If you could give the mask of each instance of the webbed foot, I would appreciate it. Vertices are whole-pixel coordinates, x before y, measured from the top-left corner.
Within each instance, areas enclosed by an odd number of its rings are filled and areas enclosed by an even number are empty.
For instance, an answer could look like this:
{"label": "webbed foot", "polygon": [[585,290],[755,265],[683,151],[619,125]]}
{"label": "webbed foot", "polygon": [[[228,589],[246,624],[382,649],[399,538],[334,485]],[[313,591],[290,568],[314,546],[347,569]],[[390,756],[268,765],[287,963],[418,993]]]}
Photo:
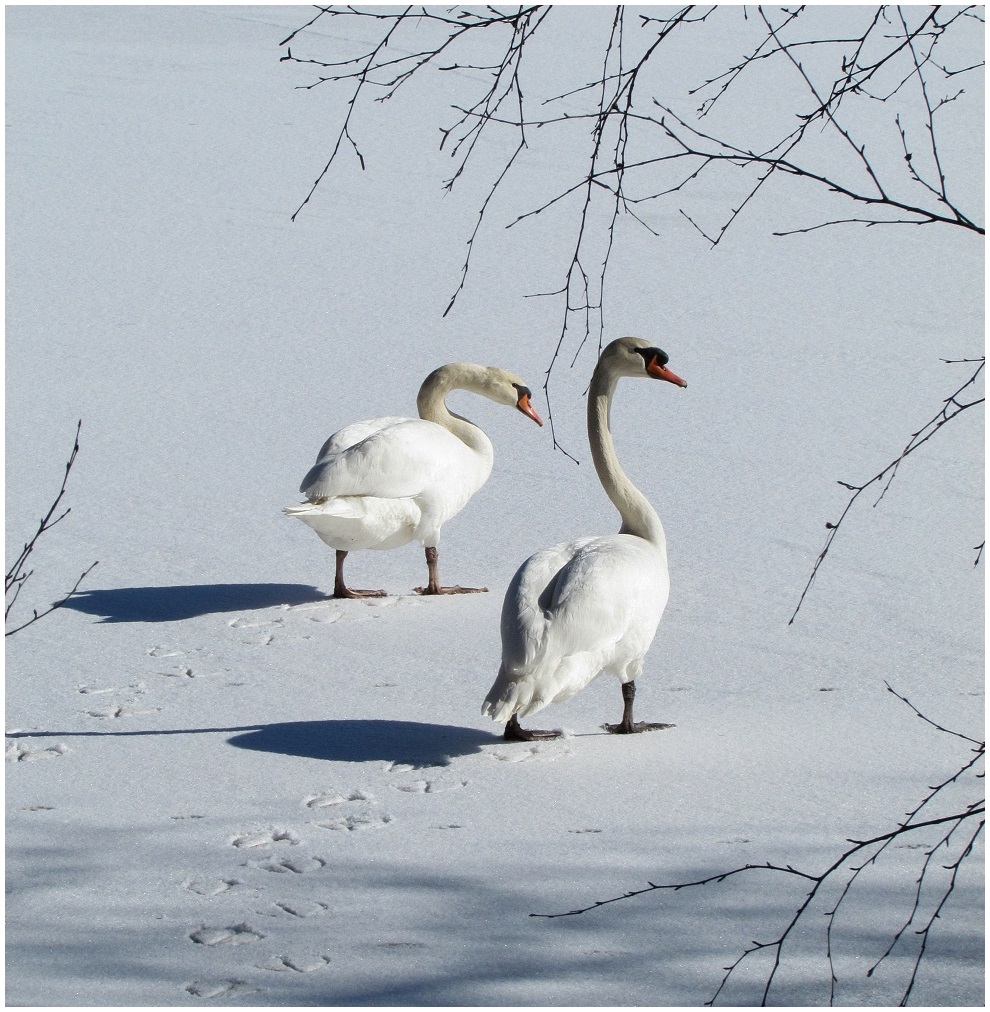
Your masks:
{"label": "webbed foot", "polygon": [[639,733],[649,731],[670,729],[676,725],[667,723],[636,722],[624,720],[616,724],[612,724],[606,723],[602,725],[603,729],[612,734],[626,734]]}
{"label": "webbed foot", "polygon": [[562,736],[563,732],[533,729],[524,729],[520,727],[517,717],[513,715],[506,724],[503,734],[504,739],[510,741],[528,741],[554,739]]}

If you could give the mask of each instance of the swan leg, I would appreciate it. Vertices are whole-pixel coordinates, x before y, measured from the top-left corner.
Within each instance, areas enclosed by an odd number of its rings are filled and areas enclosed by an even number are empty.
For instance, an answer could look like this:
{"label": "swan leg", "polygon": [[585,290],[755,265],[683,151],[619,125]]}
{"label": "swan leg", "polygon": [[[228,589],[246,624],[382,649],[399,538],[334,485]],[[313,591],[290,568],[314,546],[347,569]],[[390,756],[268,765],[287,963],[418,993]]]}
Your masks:
{"label": "swan leg", "polygon": [[618,724],[603,724],[603,728],[610,733],[619,734],[639,733],[647,731],[667,729],[675,725],[664,723],[633,722],[633,705],[636,693],[635,680],[630,681],[622,684],[621,689],[623,700],[623,718]]}
{"label": "swan leg", "polygon": [[504,739],[511,741],[527,741],[560,738],[562,732],[530,729],[524,729],[520,727],[517,716],[513,714],[506,725],[503,734]]}
{"label": "swan leg", "polygon": [[349,589],[345,584],[343,574],[343,565],[348,552],[337,549],[336,554],[335,576],[333,597],[349,599],[372,597],[382,597],[387,596],[385,590],[361,590]]}
{"label": "swan leg", "polygon": [[415,588],[415,592],[424,595],[458,594],[487,592],[488,588],[466,588],[458,586],[446,587],[441,586],[438,574],[438,552],[436,547],[426,547],[425,552],[428,569],[428,586]]}

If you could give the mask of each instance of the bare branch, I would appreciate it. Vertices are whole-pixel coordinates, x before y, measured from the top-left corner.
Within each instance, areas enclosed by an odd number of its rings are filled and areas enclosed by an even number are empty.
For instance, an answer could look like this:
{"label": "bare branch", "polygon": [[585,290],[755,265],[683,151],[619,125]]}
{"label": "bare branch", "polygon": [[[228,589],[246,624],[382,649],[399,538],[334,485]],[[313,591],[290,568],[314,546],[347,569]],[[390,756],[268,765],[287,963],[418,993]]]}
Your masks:
{"label": "bare branch", "polygon": [[728,967],[714,994],[705,1004],[714,1005],[736,971],[753,954],[769,950],[773,953],[773,962],[764,982],[760,1005],[767,1005],[772,985],[782,965],[784,947],[811,909],[823,886],[845,875],[837,900],[826,911],[826,954],[830,975],[830,1004],[834,1003],[837,976],[833,960],[833,941],[837,914],[864,869],[876,863],[892,843],[918,831],[940,827],[946,830],[936,844],[927,846],[915,885],[914,897],[908,914],[885,951],[867,972],[869,977],[902,941],[922,910],[923,888],[938,873],[933,857],[941,850],[948,851],[958,830],[973,819],[979,820],[975,828],[942,869],[949,872],[948,881],[932,888],[939,892],[937,901],[922,925],[915,933],[919,940],[912,967],[900,1004],[905,1005],[916,981],[918,970],[925,955],[930,932],[956,887],[961,864],[973,854],[974,845],[984,826],[985,805],[983,799],[965,804],[949,814],[918,818],[924,811],[951,786],[961,784],[985,755],[984,743],[947,729],[927,717],[887,684],[887,688],[937,731],[974,743],[973,756],[942,782],[928,789],[914,809],[892,829],[863,840],[850,839],[842,853],[820,872],[807,872],[788,864],[747,864],[697,879],[675,883],[649,883],[644,887],[567,912],[529,915],[550,919],[580,915],[599,908],[651,892],[664,891],[674,892],[722,882],[734,876],[757,871],[774,873],[805,880],[811,885],[781,931],[770,941],[752,941]]}
{"label": "bare branch", "polygon": [[962,401],[958,399],[962,393],[975,384],[984,368],[985,359],[981,358],[975,371],[958,389],[944,400],[941,410],[912,435],[900,454],[869,480],[860,485],[839,481],[841,485],[852,493],[837,522],[825,522],[828,533],[825,545],[814,563],[811,573],[788,624],[793,623],[838,532],[861,494],[873,486],[883,484],[875,506],[882,500],[894,479],[902,462],[923,445],[947,424],[967,410],[985,402],[982,396],[969,401]]}
{"label": "bare branch", "polygon": [[[79,437],[81,429],[81,420],[79,420],[71,453],[65,466],[62,482],[58,493],[47,512],[41,519],[34,535],[23,547],[20,553],[5,575],[5,621],[9,617],[27,581],[33,575],[34,569],[27,569],[27,564],[41,537],[48,532],[72,511],[68,507],[59,514],[60,505],[66,491],[68,479],[80,448]],[[63,598],[40,612],[34,608],[32,618],[5,632],[5,636],[9,636],[29,626],[64,605],[77,591],[82,581],[98,563],[94,562],[82,573],[69,593]]]}

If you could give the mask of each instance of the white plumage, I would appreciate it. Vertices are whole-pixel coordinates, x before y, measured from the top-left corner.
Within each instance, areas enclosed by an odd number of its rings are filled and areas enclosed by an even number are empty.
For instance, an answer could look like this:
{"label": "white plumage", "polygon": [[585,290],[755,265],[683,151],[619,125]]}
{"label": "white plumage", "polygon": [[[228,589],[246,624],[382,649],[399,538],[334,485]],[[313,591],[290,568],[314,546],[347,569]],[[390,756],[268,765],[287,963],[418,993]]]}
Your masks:
{"label": "white plumage", "polygon": [[343,561],[348,551],[362,549],[387,550],[418,540],[425,545],[429,579],[424,594],[467,592],[463,587],[441,587],[437,571],[437,546],[442,525],[461,510],[475,492],[485,483],[492,469],[494,453],[491,442],[479,427],[448,410],[444,398],[451,389],[465,389],[518,409],[542,425],[530,402],[531,392],[519,378],[498,368],[456,362],[437,369],[423,382],[418,398],[419,418],[386,417],[354,423],[338,431],[325,442],[300,488],[308,501],[283,511],[312,527],[322,541],[337,551],[335,597],[379,596],[384,592],[347,589],[343,579]]}
{"label": "white plumage", "polygon": [[506,592],[501,617],[502,665],[481,710],[497,721],[507,722],[505,736],[513,740],[552,736],[556,733],[520,729],[517,719],[572,697],[602,672],[616,675],[622,684],[624,704],[623,721],[605,728],[619,734],[668,726],[633,722],[632,713],[635,683],[662,616],[669,592],[666,543],[662,525],[651,505],[620,469],[609,429],[609,409],[616,382],[623,376],[663,379],[683,387],[686,383],[666,368],[667,355],[639,338],[624,338],[610,344],[601,355],[589,389],[588,429],[594,463],[601,483],[623,519],[619,534],[581,538],[533,554],[517,571]]}

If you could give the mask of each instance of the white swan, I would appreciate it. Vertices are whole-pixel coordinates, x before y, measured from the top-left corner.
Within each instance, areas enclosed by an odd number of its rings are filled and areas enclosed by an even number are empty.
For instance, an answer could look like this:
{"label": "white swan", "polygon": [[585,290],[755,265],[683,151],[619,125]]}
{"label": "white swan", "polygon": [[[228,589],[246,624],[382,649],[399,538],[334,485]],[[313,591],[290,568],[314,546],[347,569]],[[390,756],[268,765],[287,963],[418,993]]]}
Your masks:
{"label": "white swan", "polygon": [[668,598],[669,584],[665,535],[657,514],[620,468],[609,427],[610,403],[619,377],[659,378],[683,387],[687,384],[667,368],[668,355],[642,339],[628,337],[614,341],[602,352],[589,388],[588,431],[593,459],[601,484],[623,519],[619,534],[577,539],[534,554],[519,569],[508,586],[501,615],[502,665],[481,709],[497,721],[506,722],[505,737],[513,741],[558,736],[558,732],[523,730],[518,719],[555,702],[569,699],[601,673],[615,674],[621,681],[624,705],[621,723],[603,726],[612,733],[629,733],[671,726],[633,722],[634,685],[654,636]]}
{"label": "white swan", "polygon": [[479,427],[446,408],[445,395],[454,388],[474,392],[498,403],[513,406],[542,426],[541,420],[531,404],[531,392],[522,380],[502,369],[457,362],[437,368],[422,384],[417,400],[420,418],[385,417],[351,424],[333,434],[321,448],[316,462],[299,487],[308,502],[284,508],[285,513],[311,526],[325,543],[336,550],[334,597],[384,596],[386,592],[349,589],[344,583],[343,564],[348,551],[359,549],[391,549],[418,539],[424,544],[428,569],[428,585],[416,591],[427,594],[468,593],[485,588],[441,587],[437,566],[437,546],[442,524],[458,513],[489,476],[493,463],[493,444]]}

